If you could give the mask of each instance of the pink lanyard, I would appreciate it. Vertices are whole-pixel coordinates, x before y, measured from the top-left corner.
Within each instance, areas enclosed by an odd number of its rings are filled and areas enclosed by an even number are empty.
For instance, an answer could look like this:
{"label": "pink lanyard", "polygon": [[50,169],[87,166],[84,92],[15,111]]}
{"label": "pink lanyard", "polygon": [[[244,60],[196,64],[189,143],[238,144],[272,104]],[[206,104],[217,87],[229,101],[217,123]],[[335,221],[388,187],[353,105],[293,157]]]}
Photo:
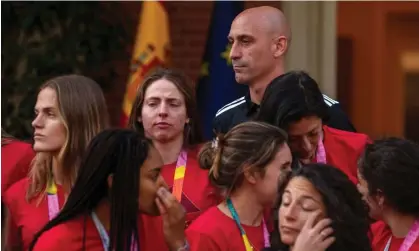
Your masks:
{"label": "pink lanyard", "polygon": [[326,159],[326,153],[325,148],[323,142],[323,134],[322,134],[318,142],[317,152],[316,155],[316,159],[317,163],[327,164]]}
{"label": "pink lanyard", "polygon": [[[408,251],[413,244],[415,242],[419,235],[419,220],[416,220],[409,231],[402,244],[399,249],[399,251]],[[389,251],[392,238],[392,236],[391,236],[388,241],[384,250],[385,251]]]}
{"label": "pink lanyard", "polygon": [[269,248],[270,246],[269,233],[267,229],[267,226],[264,219],[263,218],[262,224],[263,222],[263,228],[264,242],[264,246],[265,248]]}
{"label": "pink lanyard", "polygon": [[186,172],[187,157],[187,153],[185,150],[181,150],[181,151],[178,157],[176,166],[174,174],[174,178],[173,185],[172,193],[180,203],[182,198],[184,180]]}
{"label": "pink lanyard", "polygon": [[51,220],[58,214],[59,210],[59,205],[57,193],[57,188],[54,182],[53,183],[52,181],[47,190],[47,194],[48,210],[49,220]]}

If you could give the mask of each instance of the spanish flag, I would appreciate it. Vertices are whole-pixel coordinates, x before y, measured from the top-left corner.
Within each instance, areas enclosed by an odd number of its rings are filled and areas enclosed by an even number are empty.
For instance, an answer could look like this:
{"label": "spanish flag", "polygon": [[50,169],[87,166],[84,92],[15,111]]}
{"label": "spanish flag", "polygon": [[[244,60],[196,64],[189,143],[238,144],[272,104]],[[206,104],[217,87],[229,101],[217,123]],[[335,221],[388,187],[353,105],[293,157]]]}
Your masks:
{"label": "spanish flag", "polygon": [[123,110],[121,118],[121,126],[126,127],[128,120],[136,94],[137,90],[143,81],[145,76],[151,72],[154,68],[167,65],[169,60],[170,45],[168,13],[162,1],[144,1],[142,7],[132,59],[130,69],[130,74],[123,102]]}

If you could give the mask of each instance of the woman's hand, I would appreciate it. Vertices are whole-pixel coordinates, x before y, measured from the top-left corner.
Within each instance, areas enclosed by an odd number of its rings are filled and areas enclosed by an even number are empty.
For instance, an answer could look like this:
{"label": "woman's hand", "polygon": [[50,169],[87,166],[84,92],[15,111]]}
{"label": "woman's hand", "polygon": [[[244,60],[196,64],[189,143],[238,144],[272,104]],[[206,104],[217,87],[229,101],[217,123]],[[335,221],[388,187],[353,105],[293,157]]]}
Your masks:
{"label": "woman's hand", "polygon": [[333,230],[329,225],[333,222],[329,219],[323,219],[318,222],[314,225],[315,220],[319,216],[320,212],[315,214],[314,214],[306,221],[297,238],[293,247],[293,251],[305,251],[309,250],[312,251],[324,251],[335,241],[335,237],[331,236]]}
{"label": "woman's hand", "polygon": [[181,204],[177,200],[167,189],[162,187],[157,192],[156,203],[159,209],[163,222],[163,231],[167,245],[168,245],[170,250],[176,251],[180,249],[185,246],[186,242],[185,235],[185,210]]}

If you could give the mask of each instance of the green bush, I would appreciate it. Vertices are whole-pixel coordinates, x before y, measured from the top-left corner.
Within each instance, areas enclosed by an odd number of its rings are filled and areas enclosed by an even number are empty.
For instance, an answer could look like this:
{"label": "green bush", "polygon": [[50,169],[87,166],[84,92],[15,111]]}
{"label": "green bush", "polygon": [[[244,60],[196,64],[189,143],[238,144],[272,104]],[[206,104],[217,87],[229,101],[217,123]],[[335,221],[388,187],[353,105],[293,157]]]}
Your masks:
{"label": "green bush", "polygon": [[118,2],[64,2],[2,2],[2,57],[1,61],[2,81],[1,86],[2,104],[2,127],[11,134],[19,138],[26,139],[30,137],[32,133],[31,122],[33,118],[33,110],[39,86],[47,80],[58,75],[76,73],[83,74],[94,79],[104,88],[111,84],[116,75],[109,62],[123,58],[129,58],[126,48],[127,34],[126,30],[116,17],[121,17],[125,13],[118,13]]}

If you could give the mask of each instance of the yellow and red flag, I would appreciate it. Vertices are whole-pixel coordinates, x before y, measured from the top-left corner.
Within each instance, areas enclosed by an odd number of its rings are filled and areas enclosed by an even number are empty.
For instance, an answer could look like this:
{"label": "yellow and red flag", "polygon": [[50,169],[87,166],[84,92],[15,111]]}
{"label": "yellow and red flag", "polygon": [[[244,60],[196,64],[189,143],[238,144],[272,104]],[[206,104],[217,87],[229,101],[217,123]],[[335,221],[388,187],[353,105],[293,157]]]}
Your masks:
{"label": "yellow and red flag", "polygon": [[121,118],[121,126],[126,127],[128,120],[136,94],[137,90],[141,84],[145,76],[155,68],[159,66],[165,66],[169,61],[170,43],[168,14],[163,2],[161,1],[144,1],[142,7],[133,53],[131,64],[131,70],[124,97],[123,104],[123,110]]}

